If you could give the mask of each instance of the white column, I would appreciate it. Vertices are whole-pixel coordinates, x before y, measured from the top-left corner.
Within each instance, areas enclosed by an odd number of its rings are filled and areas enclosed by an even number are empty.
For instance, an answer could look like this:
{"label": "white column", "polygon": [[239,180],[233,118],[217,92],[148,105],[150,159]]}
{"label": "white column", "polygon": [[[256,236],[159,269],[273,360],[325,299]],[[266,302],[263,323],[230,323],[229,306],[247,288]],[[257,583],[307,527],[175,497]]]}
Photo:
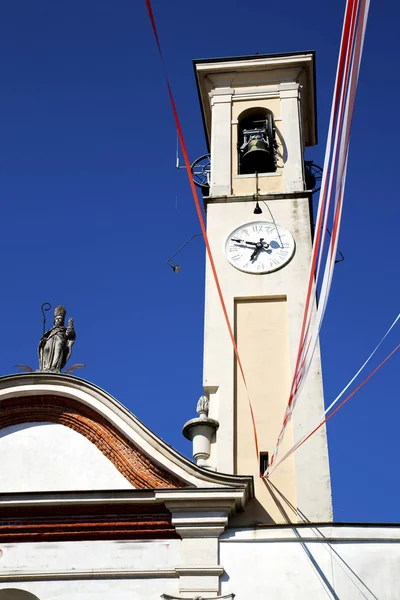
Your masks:
{"label": "white column", "polygon": [[295,83],[281,83],[280,88],[282,130],[285,146],[284,152],[286,159],[284,166],[285,193],[290,193],[304,190],[303,175],[303,142],[301,138],[301,129],[299,105],[299,84]]}
{"label": "white column", "polygon": [[211,100],[212,113],[211,136],[211,187],[210,192],[212,196],[222,196],[231,195],[231,108],[232,90],[228,89],[222,90],[213,90]]}

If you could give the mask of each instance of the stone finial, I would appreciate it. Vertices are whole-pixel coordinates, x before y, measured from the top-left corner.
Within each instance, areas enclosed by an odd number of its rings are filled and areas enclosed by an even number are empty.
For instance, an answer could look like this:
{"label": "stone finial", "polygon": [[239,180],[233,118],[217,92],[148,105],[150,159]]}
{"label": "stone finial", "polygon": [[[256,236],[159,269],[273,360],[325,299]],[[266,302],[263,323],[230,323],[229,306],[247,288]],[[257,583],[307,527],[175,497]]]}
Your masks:
{"label": "stone finial", "polygon": [[204,395],[198,399],[196,410],[199,416],[188,421],[184,426],[182,431],[184,436],[193,442],[193,456],[199,466],[210,469],[213,467],[208,463],[211,453],[211,440],[219,426],[218,421],[209,417],[209,407],[210,401],[208,397]]}
{"label": "stone finial", "polygon": [[199,398],[199,399],[197,403],[196,411],[200,418],[204,418],[208,417],[209,409],[209,398],[204,395]]}

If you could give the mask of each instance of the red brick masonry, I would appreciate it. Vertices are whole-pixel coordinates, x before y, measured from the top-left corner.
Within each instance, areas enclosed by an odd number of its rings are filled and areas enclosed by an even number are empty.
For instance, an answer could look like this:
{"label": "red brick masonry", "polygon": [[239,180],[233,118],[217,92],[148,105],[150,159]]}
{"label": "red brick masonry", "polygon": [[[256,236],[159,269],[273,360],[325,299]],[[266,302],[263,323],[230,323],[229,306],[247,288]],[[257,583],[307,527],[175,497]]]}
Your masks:
{"label": "red brick masonry", "polygon": [[55,505],[43,507],[0,507],[0,543],[29,542],[64,541],[111,539],[117,540],[128,539],[156,539],[175,538],[179,537],[171,523],[171,516],[169,512],[163,505],[95,504],[89,505],[59,506]]}
{"label": "red brick masonry", "polygon": [[[120,431],[111,423],[91,408],[71,399],[52,395],[30,396],[8,399],[0,402],[0,429],[9,426],[23,423],[42,422],[49,422],[61,424],[74,430],[84,436],[98,448],[114,465],[127,480],[136,488],[142,489],[151,488],[180,488],[185,487],[185,483],[151,460]],[[83,465],[76,464],[76,469],[82,468]],[[58,448],[54,448],[55,454]]]}

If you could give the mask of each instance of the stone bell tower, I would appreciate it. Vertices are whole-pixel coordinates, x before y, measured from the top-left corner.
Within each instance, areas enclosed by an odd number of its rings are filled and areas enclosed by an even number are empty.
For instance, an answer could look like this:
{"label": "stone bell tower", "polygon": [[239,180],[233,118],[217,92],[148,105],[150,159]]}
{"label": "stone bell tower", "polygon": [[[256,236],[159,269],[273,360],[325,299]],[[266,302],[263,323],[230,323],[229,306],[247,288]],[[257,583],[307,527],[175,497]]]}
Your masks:
{"label": "stone bell tower", "polygon": [[[304,163],[304,148],[317,144],[314,52],[297,53],[194,61],[195,70],[206,135],[211,155],[209,189],[204,189],[207,215],[207,231],[217,270],[248,384],[248,394],[239,373],[210,267],[207,262],[206,279],[204,354],[204,388],[209,400],[209,417],[219,422],[208,465],[226,473],[253,475],[261,520],[268,522],[296,521],[300,511],[311,521],[328,521],[332,518],[330,482],[326,433],[324,427],[274,473],[268,486],[259,478],[259,472],[271,455],[281,426],[288,398],[300,335],[312,245],[311,191],[307,190]],[[282,456],[300,437],[318,423],[324,409],[320,356],[318,347],[306,384],[280,451]],[[260,454],[256,457],[248,399],[249,394],[254,411]],[[283,497],[285,514],[279,508]]]}

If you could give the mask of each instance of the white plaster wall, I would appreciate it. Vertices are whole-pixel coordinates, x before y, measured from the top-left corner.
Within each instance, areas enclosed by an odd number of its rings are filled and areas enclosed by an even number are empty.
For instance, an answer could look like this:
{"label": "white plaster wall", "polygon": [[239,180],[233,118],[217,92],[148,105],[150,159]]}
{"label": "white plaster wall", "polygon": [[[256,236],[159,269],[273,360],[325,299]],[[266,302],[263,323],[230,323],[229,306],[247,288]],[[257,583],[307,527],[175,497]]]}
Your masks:
{"label": "white plaster wall", "polygon": [[[220,541],[219,562],[225,571],[221,578],[220,595],[234,593],[237,600],[324,600],[328,598],[336,600],[398,600],[400,596],[400,526],[380,527],[340,526],[266,528],[229,530],[222,535]],[[157,600],[164,593],[179,596],[179,571],[185,559],[180,540],[155,540],[151,541],[106,541],[50,543],[2,544],[0,556],[0,592],[9,589],[25,590],[37,596],[39,600],[144,600]],[[186,595],[192,598],[202,586],[201,555],[198,562],[192,561],[192,592]],[[201,593],[205,598],[214,595]],[[198,575],[194,574],[198,566]]]}
{"label": "white plaster wall", "polygon": [[5,577],[17,577],[22,575],[34,577],[39,575],[45,578],[54,578],[56,574],[68,573],[77,576],[81,573],[107,573],[111,577],[124,572],[133,574],[145,571],[151,572],[171,570],[180,560],[181,540],[148,540],[135,541],[107,540],[105,541],[58,542],[29,542],[21,544],[2,544],[0,559],[0,582]]}
{"label": "white plaster wall", "polygon": [[133,487],[96,446],[80,434],[69,428],[59,424],[49,423],[26,423],[8,427],[0,430],[0,459],[1,463],[0,480],[0,492],[52,491],[104,489],[121,489]]}
{"label": "white plaster wall", "polygon": [[0,592],[8,588],[25,590],[34,594],[41,600],[85,600],[99,598],[103,600],[151,600],[159,599],[162,593],[178,594],[179,580],[174,568],[180,562],[181,540],[155,540],[151,541],[103,541],[7,544],[1,545],[0,566]]}
{"label": "white plaster wall", "polygon": [[221,587],[221,594],[236,593],[236,600],[264,600],[268,598],[275,600],[321,599],[332,598],[336,600],[398,600],[400,596],[400,527],[387,528],[355,527],[332,528],[323,527],[316,529],[297,529],[244,530],[226,533],[220,547],[220,561],[225,570]]}
{"label": "white plaster wall", "polygon": [[[106,580],[87,578],[89,579],[78,581],[30,582],[24,583],[20,589],[31,592],[40,600],[156,600],[160,600],[160,596],[166,592],[172,595],[177,593],[176,581],[169,579],[112,579]],[[9,588],[15,588],[15,584],[5,584],[0,586],[0,591]]]}
{"label": "white plaster wall", "polygon": [[106,572],[110,575],[127,571],[131,573],[172,569],[180,560],[181,540],[173,539],[169,540],[112,541],[114,540],[98,541],[47,542],[30,542],[18,544],[10,543],[1,543],[0,564],[0,585],[3,578],[23,574],[33,576],[43,575],[48,578],[53,577],[55,573],[72,573],[76,575],[80,573],[100,571]]}

